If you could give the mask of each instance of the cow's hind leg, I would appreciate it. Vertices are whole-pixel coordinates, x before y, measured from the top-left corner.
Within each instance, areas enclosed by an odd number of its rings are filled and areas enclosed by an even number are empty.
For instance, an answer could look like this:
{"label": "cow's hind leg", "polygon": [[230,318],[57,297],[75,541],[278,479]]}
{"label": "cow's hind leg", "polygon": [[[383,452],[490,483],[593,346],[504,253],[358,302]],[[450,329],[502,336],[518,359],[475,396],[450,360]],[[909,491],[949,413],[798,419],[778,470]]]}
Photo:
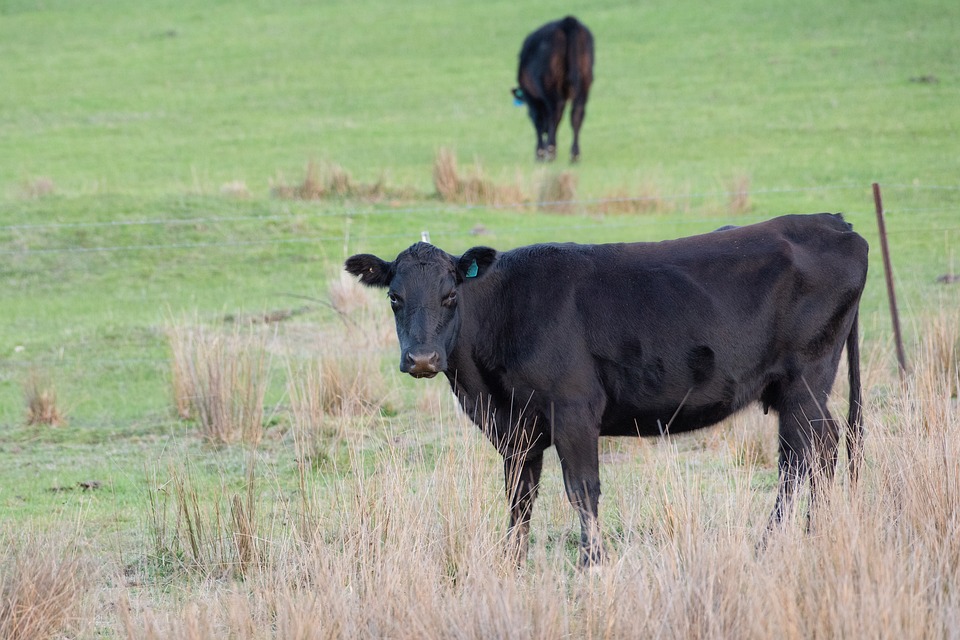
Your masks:
{"label": "cow's hind leg", "polygon": [[511,548],[518,565],[523,564],[527,555],[530,523],[534,502],[538,492],[543,460],[543,450],[538,449],[520,454],[504,457],[505,486],[510,506],[510,522],[508,536]]}
{"label": "cow's hind leg", "polygon": [[580,156],[579,139],[579,134],[585,115],[585,108],[587,97],[588,96],[582,91],[577,94],[572,103],[571,112],[571,123],[573,130],[573,143],[571,149],[571,162],[577,162]]}
{"label": "cow's hind leg", "polygon": [[603,562],[603,549],[598,520],[598,509],[600,493],[599,462],[598,450],[599,434],[598,419],[587,411],[575,410],[556,411],[554,419],[554,441],[561,464],[565,488],[568,499],[579,515],[581,527],[580,556],[579,562],[581,567],[587,567]]}
{"label": "cow's hind leg", "polygon": [[536,146],[535,157],[537,161],[543,161],[547,160],[547,141],[549,126],[549,118],[546,106],[544,102],[530,98],[528,102],[528,111],[536,132]]}
{"label": "cow's hind leg", "polygon": [[770,517],[769,528],[774,528],[791,513],[798,487],[809,480],[810,488],[810,502],[807,513],[808,525],[814,514],[818,500],[822,499],[825,488],[833,479],[837,459],[839,436],[838,424],[826,407],[833,376],[824,376],[825,379],[811,381],[802,375],[794,386],[783,394],[778,407],[780,424],[779,435],[779,484],[775,507]]}
{"label": "cow's hind leg", "polygon": [[546,159],[550,161],[554,160],[556,156],[556,136],[559,125],[563,115],[566,100],[559,99],[548,103],[552,108],[548,110],[547,125],[548,124],[546,150]]}

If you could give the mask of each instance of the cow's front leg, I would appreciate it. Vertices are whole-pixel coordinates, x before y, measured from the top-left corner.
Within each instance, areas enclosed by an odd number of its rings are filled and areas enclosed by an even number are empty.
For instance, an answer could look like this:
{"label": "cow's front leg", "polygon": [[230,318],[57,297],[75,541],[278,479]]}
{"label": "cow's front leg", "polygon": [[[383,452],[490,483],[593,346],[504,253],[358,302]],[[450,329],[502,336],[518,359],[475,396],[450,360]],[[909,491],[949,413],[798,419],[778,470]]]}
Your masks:
{"label": "cow's front leg", "polygon": [[596,419],[576,411],[581,414],[582,421],[570,421],[557,415],[554,420],[554,441],[561,464],[566,492],[569,500],[578,513],[581,525],[580,567],[589,567],[602,562],[604,554],[598,519],[598,508],[600,493],[599,462],[598,451],[599,427],[594,425]]}
{"label": "cow's front leg", "polygon": [[543,460],[543,451],[538,449],[523,453],[504,457],[504,467],[506,491],[510,505],[510,522],[508,535],[511,552],[514,556],[519,567],[525,562],[529,544],[529,529],[533,506],[538,492]]}

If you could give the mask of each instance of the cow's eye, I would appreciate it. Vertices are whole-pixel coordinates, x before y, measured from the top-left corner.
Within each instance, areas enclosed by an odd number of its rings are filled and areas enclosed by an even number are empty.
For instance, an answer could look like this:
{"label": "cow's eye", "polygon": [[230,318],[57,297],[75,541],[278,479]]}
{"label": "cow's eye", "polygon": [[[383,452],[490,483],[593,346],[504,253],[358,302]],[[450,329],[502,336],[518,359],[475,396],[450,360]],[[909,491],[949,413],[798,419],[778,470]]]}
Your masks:
{"label": "cow's eye", "polygon": [[399,306],[401,302],[401,298],[396,294],[391,292],[387,294],[391,305],[395,307]]}
{"label": "cow's eye", "polygon": [[448,306],[449,307],[455,305],[457,300],[457,293],[455,289],[449,293],[443,298],[443,302],[444,306]]}

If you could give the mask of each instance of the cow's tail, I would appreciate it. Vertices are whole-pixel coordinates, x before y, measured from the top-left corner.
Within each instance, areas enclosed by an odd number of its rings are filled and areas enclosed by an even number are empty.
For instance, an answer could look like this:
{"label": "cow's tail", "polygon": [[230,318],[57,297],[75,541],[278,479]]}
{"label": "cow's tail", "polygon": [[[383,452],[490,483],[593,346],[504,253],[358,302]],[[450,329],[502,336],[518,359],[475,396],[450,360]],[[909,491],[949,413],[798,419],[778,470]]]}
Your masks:
{"label": "cow's tail", "polygon": [[849,405],[847,421],[846,442],[849,464],[849,469],[851,484],[856,484],[863,456],[863,429],[862,398],[858,326],[858,319],[859,313],[857,311],[846,343],[848,367],[849,395]]}
{"label": "cow's tail", "polygon": [[580,32],[583,28],[579,21],[575,17],[567,15],[562,21],[560,25],[561,29],[564,33],[566,42],[566,59],[567,81],[569,86],[575,92],[579,89],[581,80],[580,75],[580,54],[581,44]]}

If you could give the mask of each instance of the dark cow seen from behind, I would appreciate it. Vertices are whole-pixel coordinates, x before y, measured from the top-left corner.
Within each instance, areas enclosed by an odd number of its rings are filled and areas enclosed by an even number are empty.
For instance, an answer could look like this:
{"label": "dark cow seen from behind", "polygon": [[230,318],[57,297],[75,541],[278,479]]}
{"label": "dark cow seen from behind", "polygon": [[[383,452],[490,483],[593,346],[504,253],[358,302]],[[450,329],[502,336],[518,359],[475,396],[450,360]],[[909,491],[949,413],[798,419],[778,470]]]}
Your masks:
{"label": "dark cow seen from behind", "polygon": [[537,160],[553,160],[556,155],[556,134],[567,100],[571,101],[571,120],[574,136],[571,152],[571,162],[580,158],[579,133],[585,114],[585,108],[593,77],[594,45],[591,32],[572,15],[561,20],[545,24],[527,37],[522,46],[519,58],[518,85],[511,91],[518,102],[526,103],[537,136],[536,155]]}
{"label": "dark cow seen from behind", "polygon": [[546,448],[554,446],[560,459],[566,493],[581,519],[581,564],[600,561],[602,550],[597,518],[600,489],[598,445],[599,436],[654,436],[711,426],[756,401],[779,414],[779,486],[770,526],[782,520],[800,483],[833,477],[842,425],[829,411],[828,401],[843,349],[847,349],[849,392],[847,443],[852,478],[856,477],[862,431],[857,311],[867,272],[868,244],[837,214],[784,216],[756,224],[664,242],[590,245],[541,243],[504,252],[477,246],[456,257],[426,243],[416,243],[389,263],[368,253],[348,258],[345,268],[367,285],[387,288],[400,344],[400,370],[418,378],[445,374],[462,406],[503,455],[512,535],[522,558]]}

